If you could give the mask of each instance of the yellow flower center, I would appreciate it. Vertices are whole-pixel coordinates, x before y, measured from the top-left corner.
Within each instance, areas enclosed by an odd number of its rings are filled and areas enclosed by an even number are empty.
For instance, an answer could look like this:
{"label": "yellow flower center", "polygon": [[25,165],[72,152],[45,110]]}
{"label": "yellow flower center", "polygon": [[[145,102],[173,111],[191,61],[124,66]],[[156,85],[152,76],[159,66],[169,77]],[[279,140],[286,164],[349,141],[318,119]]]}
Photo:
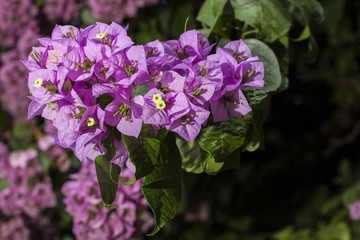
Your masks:
{"label": "yellow flower center", "polygon": [[35,82],[35,87],[38,88],[42,86],[42,84],[43,80],[40,78],[38,78]]}
{"label": "yellow flower center", "polygon": [[103,39],[105,36],[105,34],[103,33],[98,33],[100,34],[96,34],[96,37],[99,39]]}
{"label": "yellow flower center", "polygon": [[166,106],[165,102],[162,100],[161,100],[157,102],[156,108],[161,110],[165,108]]}
{"label": "yellow flower center", "polygon": [[87,126],[89,126],[90,127],[94,125],[95,123],[95,119],[91,117],[90,117],[86,120]]}
{"label": "yellow flower center", "polygon": [[162,98],[163,97],[159,94],[154,94],[153,97],[153,102],[155,103],[159,103],[157,102],[163,101]]}

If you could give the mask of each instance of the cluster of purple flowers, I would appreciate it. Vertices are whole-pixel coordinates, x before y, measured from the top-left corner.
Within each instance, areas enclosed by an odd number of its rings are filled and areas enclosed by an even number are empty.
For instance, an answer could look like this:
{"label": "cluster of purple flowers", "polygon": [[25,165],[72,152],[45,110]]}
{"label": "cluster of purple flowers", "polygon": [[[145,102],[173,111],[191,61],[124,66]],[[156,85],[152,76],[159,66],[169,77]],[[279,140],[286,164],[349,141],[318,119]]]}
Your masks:
{"label": "cluster of purple flowers", "polygon": [[0,239],[25,240],[31,239],[30,238],[30,231],[25,225],[23,218],[19,217],[14,217],[6,221],[1,221],[0,219]]}
{"label": "cluster of purple flowers", "polygon": [[62,21],[69,22],[75,17],[79,16],[80,11],[84,4],[79,2],[75,0],[46,0],[44,4],[44,9],[43,7],[44,12],[46,15],[48,20],[52,21],[56,21],[61,19]]}
{"label": "cluster of purple flowers", "polygon": [[[164,128],[177,133],[187,141],[193,141],[207,122],[211,110],[214,122],[229,120],[228,114],[238,117],[247,114],[251,109],[241,90],[247,87],[264,86],[264,70],[262,62],[257,62],[258,58],[252,56],[250,50],[242,40],[230,42],[223,48],[217,48],[216,54],[208,55],[212,48],[204,35],[193,29],[182,34],[179,39],[162,42],[157,40],[144,45],[134,45],[127,33],[127,28],[123,28],[114,22],[110,25],[98,23],[81,30],[71,26],[56,26],[50,38],[38,39],[44,47],[35,47],[24,64],[29,69],[28,86],[32,95],[28,111],[28,119],[40,114],[45,118],[51,120],[57,129],[56,142],[63,147],[73,149],[77,157],[83,161],[91,161],[107,150],[100,144],[108,135],[110,126],[116,127],[120,133],[130,136],[138,137],[143,124],[151,124],[155,129]],[[117,143],[121,151],[125,151],[122,141]]]}
{"label": "cluster of purple flowers", "polygon": [[37,152],[33,149],[29,149],[21,151],[15,151],[9,154],[6,146],[0,142],[0,181],[6,181],[8,186],[0,192],[0,215],[10,220],[0,224],[0,239],[29,239],[30,230],[25,226],[22,218],[31,219],[31,223],[40,222],[44,222],[41,213],[45,208],[56,207],[56,199],[49,176],[45,175],[42,168],[39,164],[37,158]]}
{"label": "cluster of purple flowers", "polygon": [[[127,186],[119,186],[117,190],[117,196],[113,204],[118,205],[118,208],[111,210],[106,208],[102,201],[96,177],[95,164],[84,164],[79,172],[71,176],[71,180],[65,183],[62,188],[62,193],[65,195],[64,202],[66,206],[66,210],[73,218],[73,232],[79,240],[84,239],[88,240],[97,239],[109,239],[113,240],[118,239],[124,240],[129,239],[142,239],[144,234],[153,224],[153,218],[147,210],[147,203],[141,191],[141,181],[137,181],[133,185]],[[122,174],[121,181],[127,181],[133,178],[133,174],[127,169],[123,169]]]}
{"label": "cluster of purple flowers", "polygon": [[1,54],[0,77],[0,92],[2,93],[0,96],[0,101],[2,104],[2,108],[5,109],[13,116],[16,123],[25,123],[27,119],[27,108],[30,102],[28,98],[28,89],[26,85],[26,80],[27,70],[19,60],[20,59],[25,59],[31,51],[33,46],[37,43],[37,39],[39,35],[31,30],[27,30],[16,40],[16,49],[5,52]]}
{"label": "cluster of purple flowers", "polygon": [[35,17],[38,13],[38,9],[35,4],[33,4],[31,0],[2,0],[0,3],[0,35],[1,47],[15,47],[16,43],[16,39],[24,33],[24,29],[28,29],[35,30],[37,27],[37,23]]}
{"label": "cluster of purple flowers", "polygon": [[46,0],[44,4],[44,11],[48,19],[51,21],[61,20],[65,22],[69,22],[72,19],[80,16],[80,10],[86,7],[90,8],[94,17],[95,18],[101,21],[108,22],[114,21],[117,22],[122,22],[124,18],[132,18],[136,16],[138,9],[146,6],[147,5],[156,4],[160,1],[158,0],[92,0],[80,1],[78,0]]}
{"label": "cluster of purple flowers", "polygon": [[2,108],[7,110],[13,116],[16,123],[22,123],[26,122],[26,112],[29,101],[27,97],[28,92],[26,86],[25,78],[26,72],[26,68],[18,60],[26,58],[39,37],[37,33],[37,24],[35,17],[38,13],[37,7],[33,4],[31,0],[18,1],[12,0],[6,0],[4,1],[0,1],[0,38],[1,42],[0,47],[0,51],[10,47],[9,51],[0,53],[0,92],[2,93],[0,96],[0,101],[2,104]]}

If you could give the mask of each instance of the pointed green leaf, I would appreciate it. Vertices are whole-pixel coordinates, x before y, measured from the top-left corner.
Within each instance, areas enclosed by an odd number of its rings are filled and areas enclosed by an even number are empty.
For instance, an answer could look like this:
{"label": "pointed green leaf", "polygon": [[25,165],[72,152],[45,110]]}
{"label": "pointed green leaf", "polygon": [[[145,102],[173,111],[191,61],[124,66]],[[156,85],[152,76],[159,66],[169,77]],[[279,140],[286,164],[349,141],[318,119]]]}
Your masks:
{"label": "pointed green leaf", "polygon": [[142,189],[145,197],[154,214],[155,220],[155,226],[151,234],[147,234],[150,236],[154,235],[169,221],[174,218],[180,205],[181,195],[181,161],[179,152],[172,141],[173,140],[175,141],[173,134],[169,134],[161,147],[161,156],[152,172],[144,178]]}
{"label": "pointed green leaf", "polygon": [[132,163],[135,165],[136,169],[135,176],[137,180],[149,174],[153,171],[154,167],[157,163],[160,153],[160,142],[157,135],[156,131],[152,127],[151,125],[144,125],[138,138],[130,136],[122,135],[122,139],[124,143],[129,154],[129,157]]}
{"label": "pointed green leaf", "polygon": [[111,158],[105,155],[100,155],[95,159],[96,173],[99,187],[101,194],[102,199],[105,204],[110,204],[114,201],[116,197],[116,193],[118,185],[117,183],[119,178],[120,172],[121,170],[119,166],[110,162]]}
{"label": "pointed green leaf", "polygon": [[203,129],[201,134],[199,138],[199,144],[201,148],[210,154],[212,158],[214,158],[216,162],[223,162],[225,158],[237,149],[241,147],[245,143],[247,134],[251,122],[252,112],[242,117],[232,117],[226,122],[217,123],[213,125]]}
{"label": "pointed green leaf", "polygon": [[310,38],[311,34],[309,26],[307,25],[302,32],[298,38],[292,40],[292,41],[297,42],[299,42],[307,39]]}
{"label": "pointed green leaf", "polygon": [[206,0],[203,4],[196,19],[209,28],[212,28],[215,24],[220,16],[222,15],[223,9],[227,1],[228,0]]}
{"label": "pointed green leaf", "polygon": [[250,129],[246,138],[246,141],[242,149],[244,150],[242,151],[247,151],[252,152],[256,150],[260,147],[261,141],[261,136],[258,129],[253,119]]}
{"label": "pointed green leaf", "polygon": [[197,173],[195,174],[201,173],[205,170],[206,164],[205,158],[206,158],[207,153],[203,150],[200,148],[198,140],[196,138],[193,142],[189,142],[185,140],[179,136],[176,136],[176,143],[180,152],[181,157],[182,161],[182,169],[183,169],[188,172]]}
{"label": "pointed green leaf", "polygon": [[273,42],[279,38],[287,34],[290,28],[291,24],[291,17],[284,6],[280,0],[230,0],[232,6],[235,14],[235,18],[239,20],[247,23],[256,29],[264,36],[266,41]]}

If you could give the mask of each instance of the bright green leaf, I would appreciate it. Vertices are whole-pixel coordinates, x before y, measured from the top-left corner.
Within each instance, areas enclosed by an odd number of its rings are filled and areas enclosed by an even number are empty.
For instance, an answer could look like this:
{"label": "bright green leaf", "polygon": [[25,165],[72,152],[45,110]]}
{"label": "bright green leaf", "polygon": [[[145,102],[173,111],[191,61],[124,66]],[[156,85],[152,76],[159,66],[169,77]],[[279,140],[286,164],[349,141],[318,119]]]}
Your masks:
{"label": "bright green leaf", "polygon": [[215,25],[218,20],[218,18],[222,15],[223,9],[227,1],[228,0],[206,0],[202,6],[196,19],[209,28],[211,28]]}
{"label": "bright green leaf", "polygon": [[291,24],[291,18],[289,14],[284,6],[280,0],[230,0],[232,6],[235,14],[235,18],[239,20],[247,23],[256,29],[258,29],[268,42],[273,42],[279,38],[287,34],[290,28]]}

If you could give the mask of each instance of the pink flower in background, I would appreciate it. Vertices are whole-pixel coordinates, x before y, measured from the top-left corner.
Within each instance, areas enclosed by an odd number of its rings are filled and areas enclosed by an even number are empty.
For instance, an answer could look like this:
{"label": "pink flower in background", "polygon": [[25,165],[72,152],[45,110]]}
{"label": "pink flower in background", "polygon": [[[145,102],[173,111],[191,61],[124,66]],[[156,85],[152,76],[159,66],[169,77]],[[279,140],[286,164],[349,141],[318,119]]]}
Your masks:
{"label": "pink flower in background", "polygon": [[31,218],[39,218],[41,211],[47,208],[56,206],[56,198],[54,193],[52,190],[52,184],[49,176],[45,175],[41,166],[39,165],[37,157],[37,151],[34,149],[30,149],[19,151],[15,151],[9,154],[8,154],[6,146],[0,143],[0,178],[4,180],[8,183],[8,187],[0,192],[0,212],[7,216],[18,216],[24,214]]}
{"label": "pink flower in background", "polygon": [[80,15],[79,13],[84,4],[80,3],[79,3],[75,0],[46,0],[44,6],[44,11],[46,15],[49,20],[54,22],[60,20],[64,21],[65,22],[69,22],[72,18],[77,17]]}
{"label": "pink flower in background", "polygon": [[24,220],[20,217],[16,217],[14,218],[13,218],[8,221],[1,221],[0,219],[0,239],[25,240],[31,239],[30,238],[30,231],[25,225]]}
{"label": "pink flower in background", "polygon": [[22,1],[14,0],[0,0],[0,39],[2,47],[14,47],[16,44],[17,38],[22,35],[25,29],[31,29],[36,32],[37,27],[37,23],[35,18],[38,13],[38,9],[35,4],[33,4],[31,0],[20,0]]}
{"label": "pink flower in background", "polygon": [[348,207],[351,219],[354,220],[360,220],[360,200],[357,201],[348,205]]}
{"label": "pink flower in background", "polygon": [[[71,180],[65,183],[62,188],[62,192],[65,196],[64,203],[66,206],[66,210],[73,218],[73,231],[78,239],[117,239],[121,240],[132,239],[142,239],[145,232],[154,224],[151,216],[147,210],[147,204],[141,190],[141,181],[138,181],[131,185],[125,186],[119,185],[116,198],[112,205],[120,206],[113,210],[107,209],[104,205],[101,198],[96,176],[95,165],[91,164],[84,164],[78,173],[71,175]],[[135,176],[126,168],[122,169],[120,181],[128,181]]]}

